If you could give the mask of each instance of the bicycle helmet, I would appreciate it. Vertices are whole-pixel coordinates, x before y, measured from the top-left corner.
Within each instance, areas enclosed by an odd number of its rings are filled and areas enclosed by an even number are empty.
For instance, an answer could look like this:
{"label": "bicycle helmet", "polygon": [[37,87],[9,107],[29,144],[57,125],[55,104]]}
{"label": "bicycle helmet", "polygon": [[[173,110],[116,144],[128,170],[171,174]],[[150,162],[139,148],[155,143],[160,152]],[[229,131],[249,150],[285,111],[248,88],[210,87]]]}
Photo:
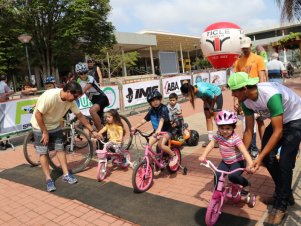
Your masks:
{"label": "bicycle helmet", "polygon": [[88,71],[88,67],[87,63],[79,62],[79,63],[75,65],[75,72],[78,73],[87,73]]}
{"label": "bicycle helmet", "polygon": [[224,110],[223,110],[219,112],[218,113],[216,117],[215,116],[215,121],[217,125],[224,125],[235,124],[237,121],[237,116],[235,112],[228,111]]}
{"label": "bicycle helmet", "polygon": [[149,103],[156,98],[158,99],[162,99],[162,94],[157,90],[155,90],[151,92],[147,97],[147,102]]}
{"label": "bicycle helmet", "polygon": [[45,84],[55,83],[55,80],[53,76],[50,75],[46,76],[46,77],[44,81],[44,85]]}

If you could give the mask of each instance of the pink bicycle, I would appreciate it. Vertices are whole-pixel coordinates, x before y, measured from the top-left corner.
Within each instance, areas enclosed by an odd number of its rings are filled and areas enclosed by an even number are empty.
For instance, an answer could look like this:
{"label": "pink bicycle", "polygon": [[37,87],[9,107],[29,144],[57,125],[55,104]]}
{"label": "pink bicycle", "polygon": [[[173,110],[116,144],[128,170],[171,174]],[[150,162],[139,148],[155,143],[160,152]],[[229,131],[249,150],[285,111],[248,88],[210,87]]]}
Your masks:
{"label": "pink bicycle", "polygon": [[108,167],[107,167],[109,159],[111,160],[113,166],[117,166],[121,168],[126,168],[132,164],[130,160],[131,160],[130,154],[128,150],[121,150],[121,152],[114,152],[114,150],[108,147],[112,145],[112,141],[106,142],[105,142],[101,140],[97,140],[97,147],[99,147],[100,141],[103,145],[103,149],[101,150],[96,150],[96,151],[98,158],[97,178],[98,182],[104,180],[108,172]]}
{"label": "pink bicycle", "polygon": [[[171,149],[178,157],[178,162],[172,167],[169,166],[170,157],[164,152],[157,147],[157,153],[154,152],[149,144],[149,137],[153,135],[154,132],[150,134],[146,134],[141,132],[140,130],[136,130],[135,134],[139,134],[146,139],[147,143],[144,152],[144,156],[134,168],[132,176],[132,184],[135,192],[141,193],[147,191],[151,187],[154,177],[154,170],[162,169],[166,168],[172,173],[177,172],[181,167],[186,175],[187,171],[187,168],[181,166],[181,155],[180,148],[169,143]],[[159,136],[165,133],[163,132]]]}
{"label": "pink bicycle", "polygon": [[[216,172],[222,173],[218,181],[215,192],[214,191],[208,207],[206,212],[206,216],[205,221],[208,226],[212,226],[218,221],[224,201],[230,200],[234,203],[237,203],[241,201],[241,192],[243,187],[240,185],[231,183],[224,185],[226,175],[228,175],[241,170],[245,171],[245,168],[239,168],[229,172],[217,169],[214,165],[209,159],[204,162],[200,164],[212,170],[216,177]],[[249,192],[245,199],[245,201],[251,208],[255,206],[256,202],[256,196]]]}

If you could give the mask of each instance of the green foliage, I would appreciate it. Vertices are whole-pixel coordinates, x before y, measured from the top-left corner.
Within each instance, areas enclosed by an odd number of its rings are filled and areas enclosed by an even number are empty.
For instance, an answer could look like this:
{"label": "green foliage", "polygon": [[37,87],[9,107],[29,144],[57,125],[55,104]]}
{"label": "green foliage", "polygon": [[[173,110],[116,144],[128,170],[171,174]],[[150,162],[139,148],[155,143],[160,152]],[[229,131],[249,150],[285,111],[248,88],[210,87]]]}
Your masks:
{"label": "green foliage", "polygon": [[196,58],[195,63],[194,61],[193,66],[198,68],[199,69],[203,69],[212,68],[212,66],[208,60],[204,58]]}
{"label": "green foliage", "polygon": [[294,32],[296,33],[291,32],[290,34],[280,39],[276,42],[271,43],[271,45],[275,47],[278,46],[282,46],[288,49],[295,49],[299,48],[298,42],[301,42],[301,32]]}
{"label": "green foliage", "polygon": [[55,72],[55,68],[59,66],[69,65],[69,66],[82,59],[85,53],[91,54],[96,53],[103,47],[110,47],[115,43],[114,28],[111,22],[106,21],[111,8],[109,4],[109,0],[29,0],[15,0],[8,2],[5,8],[12,13],[7,19],[17,21],[13,26],[19,30],[19,34],[12,37],[14,38],[23,33],[27,33],[32,35],[32,40],[29,46],[30,54],[33,63],[41,68],[42,74],[50,74]]}
{"label": "green foliage", "polygon": [[[97,61],[102,62],[103,62],[102,68],[103,68],[108,74],[110,70],[110,75],[114,74],[114,73],[122,68],[123,64],[124,63],[127,68],[130,68],[131,66],[135,66],[137,61],[139,57],[139,53],[135,51],[133,52],[124,53],[124,55],[121,54],[120,50],[115,50],[111,48],[102,48],[100,54],[96,55],[92,55],[91,57]],[[109,59],[110,65],[108,65],[108,57]],[[111,66],[110,67],[110,68],[107,67]]]}

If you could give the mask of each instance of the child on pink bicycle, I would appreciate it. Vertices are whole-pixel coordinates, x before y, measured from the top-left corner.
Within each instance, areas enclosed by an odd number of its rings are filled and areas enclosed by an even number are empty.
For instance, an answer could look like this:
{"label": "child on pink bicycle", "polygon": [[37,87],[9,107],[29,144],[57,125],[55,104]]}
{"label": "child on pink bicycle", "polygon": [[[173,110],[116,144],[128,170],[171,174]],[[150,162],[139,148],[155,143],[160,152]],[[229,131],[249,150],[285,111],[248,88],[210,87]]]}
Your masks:
{"label": "child on pink bicycle", "polygon": [[[251,167],[253,163],[251,156],[247,150],[238,134],[235,133],[234,129],[236,128],[237,116],[234,112],[222,110],[217,115],[215,118],[215,121],[218,127],[218,131],[216,135],[213,136],[213,140],[209,143],[204,152],[199,158],[201,162],[205,161],[208,154],[214,147],[215,144],[219,144],[219,147],[222,158],[222,160],[218,167],[219,170],[225,171],[229,172],[239,168],[246,168],[247,172],[252,173],[254,172]],[[248,195],[250,187],[250,182],[245,178],[240,175],[244,172],[242,171],[238,171],[227,176],[232,183],[243,186],[242,195]],[[217,178],[214,179],[216,184],[222,173],[216,172]],[[247,161],[247,167],[245,166]]]}
{"label": "child on pink bicycle", "polygon": [[[107,136],[108,136],[110,143],[106,144],[106,148],[109,149],[113,148],[113,150],[117,153],[122,153],[121,146],[122,146],[123,138],[125,134],[125,130],[123,125],[121,121],[120,115],[116,109],[112,109],[107,112],[106,113],[106,124],[98,133],[98,138],[103,139],[103,133],[107,132]],[[130,164],[129,162],[125,162],[124,165],[126,165]],[[128,159],[124,157],[125,161]]]}
{"label": "child on pink bicycle", "polygon": [[[171,132],[171,124],[169,116],[169,112],[167,106],[161,103],[162,99],[162,95],[161,94],[158,90],[154,90],[151,94],[147,96],[147,100],[151,107],[151,108],[147,114],[141,122],[131,129],[133,132],[138,128],[144,124],[149,121],[151,121],[154,131],[155,129],[155,133],[151,138],[150,136],[149,145],[152,146],[158,141],[158,147],[161,149],[171,157],[171,159],[168,166],[172,167],[176,165],[178,161],[178,156],[172,151],[168,145],[166,145],[168,141],[171,137],[170,130]],[[166,134],[162,135],[159,136],[159,140],[157,137],[162,132],[167,132]]]}

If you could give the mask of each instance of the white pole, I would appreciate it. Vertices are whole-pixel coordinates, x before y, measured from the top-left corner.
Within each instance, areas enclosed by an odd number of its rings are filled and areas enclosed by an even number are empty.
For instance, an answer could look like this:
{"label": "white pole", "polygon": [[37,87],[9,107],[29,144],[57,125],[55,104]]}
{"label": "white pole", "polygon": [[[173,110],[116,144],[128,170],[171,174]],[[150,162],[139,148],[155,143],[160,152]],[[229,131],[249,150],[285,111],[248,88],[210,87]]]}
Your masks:
{"label": "white pole", "polygon": [[124,50],[122,46],[121,48],[122,54],[122,58],[123,64],[122,62],[123,68],[123,76],[127,77],[125,76],[127,76],[126,65],[124,59]]}
{"label": "white pole", "polygon": [[[283,55],[284,65],[286,66],[287,65],[287,61],[286,50],[287,49],[283,48]],[[282,30],[282,36],[286,35],[284,34],[284,30]]]}
{"label": "white pole", "polygon": [[150,46],[149,48],[150,52],[151,64],[152,74],[155,75],[154,63],[153,58],[152,47]]}
{"label": "white pole", "polygon": [[182,46],[180,42],[180,53],[181,57],[182,71],[183,75],[185,72],[183,59],[183,55]]}

